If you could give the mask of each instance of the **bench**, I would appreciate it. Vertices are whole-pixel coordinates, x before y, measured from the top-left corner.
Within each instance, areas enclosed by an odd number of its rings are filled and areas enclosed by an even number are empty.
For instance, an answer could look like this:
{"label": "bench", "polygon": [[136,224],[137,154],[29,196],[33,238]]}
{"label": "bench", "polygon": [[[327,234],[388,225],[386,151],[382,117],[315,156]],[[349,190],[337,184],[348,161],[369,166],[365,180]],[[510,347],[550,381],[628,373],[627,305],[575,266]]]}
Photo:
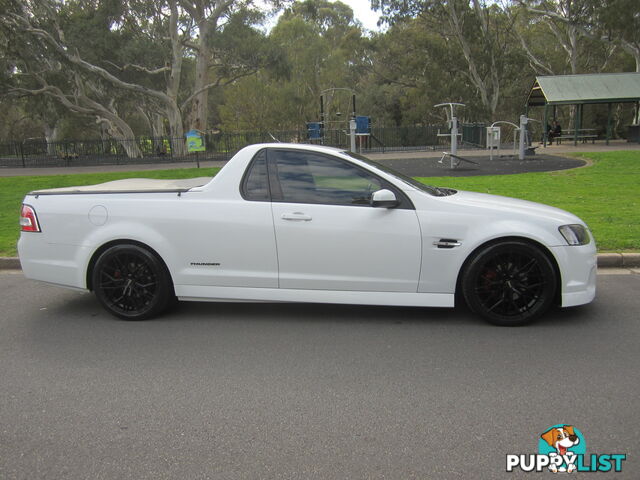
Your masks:
{"label": "bench", "polygon": [[562,140],[566,140],[575,141],[575,140],[582,141],[582,143],[587,143],[588,140],[591,140],[593,145],[598,137],[598,135],[592,134],[578,134],[577,136],[573,135],[562,135],[558,137],[554,137],[559,146],[562,142]]}
{"label": "bench", "polygon": [[449,155],[451,162],[451,169],[455,169],[463,162],[467,162],[474,165],[479,165],[479,163],[469,159],[455,155],[449,152],[444,152],[438,163],[442,164],[445,158]]}

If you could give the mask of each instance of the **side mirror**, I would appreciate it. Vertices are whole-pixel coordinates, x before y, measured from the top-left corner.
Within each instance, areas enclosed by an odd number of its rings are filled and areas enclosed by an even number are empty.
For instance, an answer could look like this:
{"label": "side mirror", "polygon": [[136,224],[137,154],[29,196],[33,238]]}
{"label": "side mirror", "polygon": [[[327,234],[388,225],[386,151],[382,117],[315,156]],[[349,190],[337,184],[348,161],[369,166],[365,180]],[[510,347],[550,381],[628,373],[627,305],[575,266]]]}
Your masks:
{"label": "side mirror", "polygon": [[383,189],[373,192],[371,199],[371,206],[381,208],[393,208],[399,205],[399,202],[393,192],[387,189]]}

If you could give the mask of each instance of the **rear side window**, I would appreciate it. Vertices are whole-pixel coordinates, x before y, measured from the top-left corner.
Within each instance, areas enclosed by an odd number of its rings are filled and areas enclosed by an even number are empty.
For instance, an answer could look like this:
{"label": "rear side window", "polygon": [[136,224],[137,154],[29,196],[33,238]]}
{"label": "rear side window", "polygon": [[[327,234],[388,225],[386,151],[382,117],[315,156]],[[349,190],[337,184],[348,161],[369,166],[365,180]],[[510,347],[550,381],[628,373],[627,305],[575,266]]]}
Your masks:
{"label": "rear side window", "polygon": [[242,195],[246,200],[259,201],[269,201],[270,199],[268,182],[266,158],[266,150],[260,150],[254,157],[246,173],[242,187]]}

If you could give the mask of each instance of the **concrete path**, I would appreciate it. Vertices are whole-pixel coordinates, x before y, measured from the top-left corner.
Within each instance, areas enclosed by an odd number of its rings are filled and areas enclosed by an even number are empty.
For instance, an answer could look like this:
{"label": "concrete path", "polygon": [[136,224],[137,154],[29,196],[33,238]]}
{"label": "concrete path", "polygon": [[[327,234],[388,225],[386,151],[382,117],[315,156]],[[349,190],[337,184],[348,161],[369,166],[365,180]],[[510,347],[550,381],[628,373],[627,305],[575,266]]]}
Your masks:
{"label": "concrete path", "polygon": [[[196,162],[188,162],[153,164],[109,165],[100,166],[66,167],[20,168],[0,168],[0,177],[43,175],[64,175],[80,173],[91,173],[129,171],[162,170],[184,168],[196,168]],[[585,152],[615,151],[620,150],[640,150],[640,144],[627,142],[622,140],[611,141],[609,147],[602,141],[592,144],[580,144],[574,147],[572,144],[552,145],[545,148],[541,146],[537,149],[537,155],[562,156],[568,153]],[[440,158],[447,148],[446,146],[435,150],[395,151],[391,152],[367,154],[367,157],[377,161],[386,160],[409,159]],[[479,149],[475,150],[459,150],[460,156],[469,157],[489,156],[486,150]],[[207,161],[200,162],[201,168],[222,167],[226,162],[222,161]],[[513,149],[503,149],[501,153],[506,154],[512,153]]]}
{"label": "concrete path", "polygon": [[[640,144],[636,143],[630,143],[623,140],[610,141],[609,147],[603,141],[593,144],[589,143],[576,146],[572,144],[552,145],[545,147],[539,144],[532,144],[538,147],[536,151],[538,155],[562,156],[570,153],[591,152],[603,152],[625,150],[640,150]],[[435,150],[427,150],[396,152],[375,153],[367,154],[367,157],[377,161],[380,160],[404,158],[437,158],[441,157],[443,152],[447,150],[447,146],[442,146]],[[484,149],[464,150],[459,149],[458,154],[462,156],[469,157],[488,156],[488,151]],[[501,154],[513,154],[513,148],[502,148]]]}

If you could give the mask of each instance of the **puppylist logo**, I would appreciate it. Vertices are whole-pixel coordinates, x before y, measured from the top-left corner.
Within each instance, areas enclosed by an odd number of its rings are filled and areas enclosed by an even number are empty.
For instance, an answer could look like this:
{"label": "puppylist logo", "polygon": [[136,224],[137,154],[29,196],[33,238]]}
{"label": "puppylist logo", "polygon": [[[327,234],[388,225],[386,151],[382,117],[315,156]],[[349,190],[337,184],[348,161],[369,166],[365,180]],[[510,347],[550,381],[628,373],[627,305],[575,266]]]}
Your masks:
{"label": "puppylist logo", "polygon": [[585,439],[579,429],[570,425],[558,424],[549,428],[539,436],[538,445],[538,454],[506,454],[506,472],[512,472],[517,469],[526,472],[542,472],[547,470],[553,473],[592,472],[622,472],[622,462],[626,460],[626,454],[591,454],[587,455]]}

